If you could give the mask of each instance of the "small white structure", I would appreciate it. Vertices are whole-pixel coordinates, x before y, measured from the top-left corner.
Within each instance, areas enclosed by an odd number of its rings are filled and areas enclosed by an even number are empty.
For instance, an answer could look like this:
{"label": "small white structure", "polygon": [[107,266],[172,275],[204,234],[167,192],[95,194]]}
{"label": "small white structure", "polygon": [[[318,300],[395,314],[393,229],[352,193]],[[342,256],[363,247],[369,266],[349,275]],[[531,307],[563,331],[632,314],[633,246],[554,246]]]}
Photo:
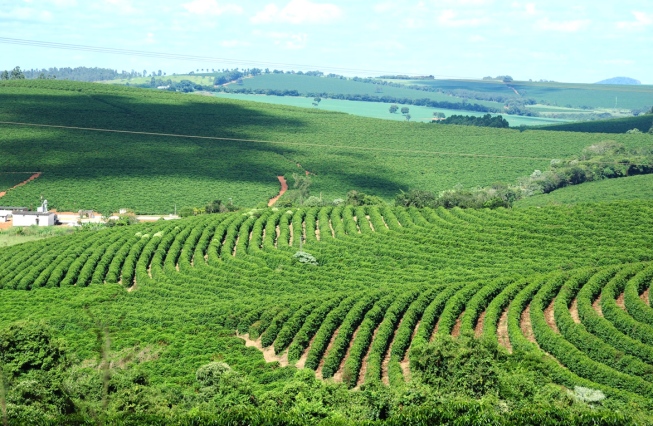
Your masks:
{"label": "small white structure", "polygon": [[23,211],[18,212],[14,212],[13,217],[13,226],[54,226],[56,217],[55,213],[49,212],[41,212]]}
{"label": "small white structure", "polygon": [[55,213],[48,212],[48,204],[47,200],[44,200],[36,212],[30,211],[14,211],[12,215],[13,217],[13,227],[20,226],[20,227],[27,226],[54,226],[56,221],[56,217]]}
{"label": "small white structure", "polygon": [[12,217],[14,213],[15,212],[24,211],[28,209],[25,207],[16,207],[4,206],[0,206],[0,223],[5,223],[9,221]]}

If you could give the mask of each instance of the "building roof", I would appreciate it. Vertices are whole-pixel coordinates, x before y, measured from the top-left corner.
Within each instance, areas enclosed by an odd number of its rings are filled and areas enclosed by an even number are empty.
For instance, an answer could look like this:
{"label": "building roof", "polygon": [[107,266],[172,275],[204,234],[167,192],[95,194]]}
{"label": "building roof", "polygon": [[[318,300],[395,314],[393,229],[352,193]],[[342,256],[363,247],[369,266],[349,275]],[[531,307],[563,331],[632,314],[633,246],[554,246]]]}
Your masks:
{"label": "building roof", "polygon": [[44,216],[55,215],[55,213],[51,212],[42,212],[24,211],[14,212],[14,216]]}

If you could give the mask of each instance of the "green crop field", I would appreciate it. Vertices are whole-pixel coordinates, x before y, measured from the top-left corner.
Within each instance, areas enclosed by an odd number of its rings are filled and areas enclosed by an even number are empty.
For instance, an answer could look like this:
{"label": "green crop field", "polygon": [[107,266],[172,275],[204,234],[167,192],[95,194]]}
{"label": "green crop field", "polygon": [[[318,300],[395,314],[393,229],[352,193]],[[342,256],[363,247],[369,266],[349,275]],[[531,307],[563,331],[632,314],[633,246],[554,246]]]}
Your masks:
{"label": "green crop field", "polygon": [[[13,187],[29,178],[33,173],[0,173],[0,192],[6,191],[8,189]],[[0,204],[4,205],[1,201]]]}
{"label": "green crop field", "polygon": [[[7,394],[9,415],[37,417],[37,410],[55,417],[60,402],[46,394],[31,410],[15,402],[28,392],[41,392],[37,382],[61,388],[76,412],[93,420],[100,408],[109,416],[150,414],[154,424],[188,412],[197,419],[203,413],[242,416],[244,424],[274,424],[294,418],[294,424],[313,424],[321,419],[338,425],[357,420],[389,420],[389,424],[427,424],[462,422],[466,424],[532,424],[533,417],[568,424],[648,424],[653,406],[653,312],[648,297],[653,271],[653,205],[650,201],[628,202],[516,210],[459,210],[345,206],[240,212],[86,232],[0,249],[0,330],[20,320],[33,324],[44,321],[67,355],[68,366],[58,367],[56,356],[40,369],[6,358],[12,385]],[[459,362],[440,372],[435,347],[445,351],[472,338],[475,352],[448,352]],[[301,241],[318,264],[300,263],[294,255]],[[15,328],[0,336],[0,343],[17,341],[28,329]],[[33,354],[29,348],[22,356],[47,356],[54,344],[49,340]]]}
{"label": "green crop field", "polygon": [[525,207],[564,204],[599,202],[609,202],[617,200],[648,199],[653,199],[653,175],[642,175],[640,176],[633,176],[626,178],[602,180],[564,188],[552,192],[548,194],[542,194],[522,199],[515,203],[514,207]]}
{"label": "green crop field", "polygon": [[[43,195],[58,210],[94,209],[103,212],[132,207],[138,213],[172,213],[175,207],[201,206],[214,199],[229,200],[240,206],[253,206],[265,202],[279,191],[277,176],[284,175],[290,180],[294,172],[305,170],[314,173],[311,191],[328,199],[343,198],[348,190],[356,189],[391,200],[399,191],[415,188],[441,191],[459,184],[465,187],[490,185],[498,181],[512,182],[517,178],[548,167],[550,159],[577,155],[585,147],[605,140],[605,135],[577,133],[474,128],[381,120],[319,110],[239,101],[105,85],[35,80],[0,83],[0,121],[169,134],[167,136],[0,124],[0,172],[33,171],[43,172],[38,179],[7,193],[1,204],[34,206]],[[609,137],[630,147],[650,145],[650,135],[615,135]],[[178,138],[171,135],[189,135],[223,139]]]}
{"label": "green crop field", "polygon": [[[333,99],[322,99],[317,109],[329,111],[337,111],[359,116],[398,121],[406,121],[404,116],[398,112],[393,114],[389,112],[389,103],[352,101]],[[280,105],[284,105],[315,109],[312,97],[276,96],[256,95],[225,93],[215,93],[218,98],[234,99]],[[454,115],[484,116],[484,113],[471,111],[434,108],[410,105],[409,108],[412,121],[423,122],[431,122],[434,112],[441,112],[447,116]],[[535,126],[566,123],[568,120],[539,117],[534,117],[510,115],[504,114],[503,116],[513,127],[524,126]]]}
{"label": "green crop field", "polygon": [[646,114],[635,117],[605,120],[599,120],[587,122],[570,123],[540,127],[537,129],[575,132],[596,133],[626,133],[628,130],[637,129],[642,132],[646,132],[653,127],[653,114]]}
{"label": "green crop field", "polygon": [[438,87],[444,90],[466,90],[505,96],[515,95],[513,88],[519,92],[521,97],[534,99],[539,103],[564,107],[569,105],[574,108],[582,107],[599,108],[613,108],[636,109],[653,105],[653,86],[645,85],[628,86],[546,82],[535,82],[515,81],[507,84],[500,81],[462,80],[416,80],[412,81],[396,80],[395,82],[406,84],[426,85],[432,87]]}

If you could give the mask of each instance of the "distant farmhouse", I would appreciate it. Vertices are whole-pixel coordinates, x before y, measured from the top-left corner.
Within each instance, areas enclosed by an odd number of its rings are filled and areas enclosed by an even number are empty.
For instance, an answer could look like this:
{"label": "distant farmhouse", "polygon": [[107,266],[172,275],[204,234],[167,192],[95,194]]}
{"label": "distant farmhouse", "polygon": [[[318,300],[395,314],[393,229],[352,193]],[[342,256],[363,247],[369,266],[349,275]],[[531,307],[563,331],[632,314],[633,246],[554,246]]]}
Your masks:
{"label": "distant farmhouse", "polygon": [[27,207],[18,207],[4,206],[0,206],[0,223],[5,223],[11,220],[12,217],[15,212],[27,211]]}
{"label": "distant farmhouse", "polygon": [[19,226],[21,227],[28,226],[54,226],[56,221],[56,214],[48,211],[48,205],[47,200],[44,200],[41,206],[35,211],[37,212],[24,210],[12,211],[13,221],[13,227]]}

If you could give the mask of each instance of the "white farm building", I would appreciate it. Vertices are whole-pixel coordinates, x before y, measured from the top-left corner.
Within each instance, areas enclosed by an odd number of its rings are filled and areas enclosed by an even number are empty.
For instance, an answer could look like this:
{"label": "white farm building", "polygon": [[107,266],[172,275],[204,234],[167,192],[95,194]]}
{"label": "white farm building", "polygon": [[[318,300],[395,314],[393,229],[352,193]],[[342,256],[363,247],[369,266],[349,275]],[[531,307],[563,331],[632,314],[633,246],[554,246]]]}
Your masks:
{"label": "white farm building", "polygon": [[20,227],[27,226],[54,226],[56,217],[55,213],[47,212],[19,211],[21,212],[13,212],[13,227],[20,226]]}
{"label": "white farm building", "polygon": [[25,207],[18,207],[0,206],[0,223],[5,223],[9,221],[12,217],[15,212],[18,212],[27,210],[27,208]]}

